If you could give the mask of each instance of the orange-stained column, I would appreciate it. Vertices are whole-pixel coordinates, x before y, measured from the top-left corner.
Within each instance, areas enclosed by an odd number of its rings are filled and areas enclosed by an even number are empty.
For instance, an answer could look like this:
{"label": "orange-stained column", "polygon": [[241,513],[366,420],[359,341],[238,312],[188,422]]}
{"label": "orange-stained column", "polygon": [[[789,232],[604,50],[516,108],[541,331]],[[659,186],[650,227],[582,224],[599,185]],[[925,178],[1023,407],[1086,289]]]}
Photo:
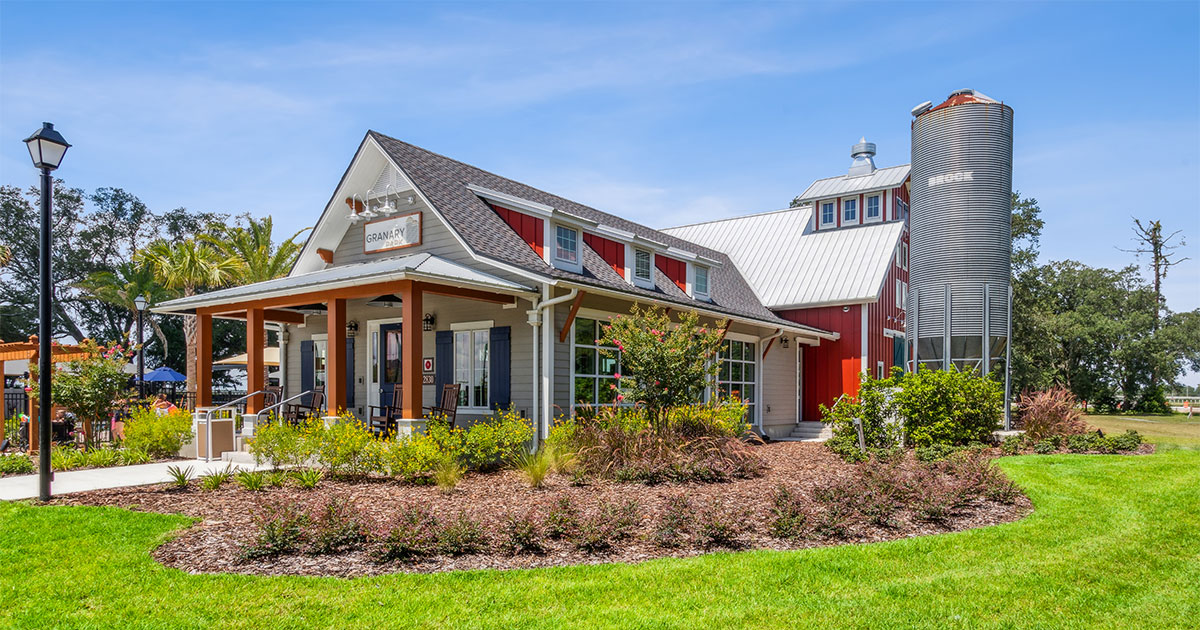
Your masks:
{"label": "orange-stained column", "polygon": [[327,414],[334,415],[345,408],[347,395],[346,388],[346,299],[332,299],[327,304],[327,323],[326,388]]}
{"label": "orange-stained column", "polygon": [[196,407],[212,406],[212,315],[208,314],[196,315],[196,381]]}
{"label": "orange-stained column", "polygon": [[[264,310],[260,309],[248,309],[246,315],[247,373],[247,393],[264,390],[265,382],[264,350],[265,344]],[[264,397],[260,394],[252,397],[247,401],[246,408],[247,413],[256,413],[263,408]]]}
{"label": "orange-stained column", "polygon": [[401,342],[402,384],[402,416],[407,419],[418,419],[422,417],[422,291],[420,284],[410,280],[400,281],[400,296],[402,300],[402,338]]}

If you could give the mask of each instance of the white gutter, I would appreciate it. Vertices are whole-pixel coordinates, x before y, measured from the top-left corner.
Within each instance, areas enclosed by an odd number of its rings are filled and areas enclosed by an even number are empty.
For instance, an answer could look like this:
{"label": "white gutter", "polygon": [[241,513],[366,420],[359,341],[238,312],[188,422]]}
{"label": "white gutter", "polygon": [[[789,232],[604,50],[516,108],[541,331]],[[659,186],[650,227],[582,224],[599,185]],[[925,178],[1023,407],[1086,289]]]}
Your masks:
{"label": "white gutter", "polygon": [[538,371],[534,369],[533,386],[533,398],[534,404],[531,411],[532,419],[537,430],[535,442],[539,444],[549,435],[554,371],[553,310],[550,311],[550,322],[544,322],[544,313],[558,304],[574,300],[579,293],[579,288],[573,288],[565,295],[551,299],[551,286],[545,283],[542,288],[542,301],[533,300],[533,308],[527,311],[528,323],[534,328],[533,341],[533,355],[535,367],[539,353],[538,327],[544,337],[542,344],[542,366],[540,376],[540,388]]}

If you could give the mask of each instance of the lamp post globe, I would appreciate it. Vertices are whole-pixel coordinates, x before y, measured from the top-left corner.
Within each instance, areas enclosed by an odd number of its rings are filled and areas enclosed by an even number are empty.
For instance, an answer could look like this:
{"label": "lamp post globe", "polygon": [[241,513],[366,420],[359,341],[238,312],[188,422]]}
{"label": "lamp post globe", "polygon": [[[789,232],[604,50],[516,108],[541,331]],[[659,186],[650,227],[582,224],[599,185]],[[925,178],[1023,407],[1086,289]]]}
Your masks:
{"label": "lamp post globe", "polygon": [[140,398],[145,398],[144,371],[144,344],[143,321],[143,315],[148,303],[147,300],[143,295],[139,295],[134,300],[136,312],[137,342],[138,345],[137,354],[138,389]]}
{"label": "lamp post globe", "polygon": [[51,497],[51,467],[50,456],[52,435],[51,428],[52,393],[51,388],[52,353],[51,300],[51,214],[53,186],[51,172],[59,167],[69,145],[60,133],[54,129],[53,124],[45,121],[42,128],[24,140],[35,168],[41,169],[41,193],[39,253],[39,348],[38,352],[39,402],[38,426],[39,460],[39,499],[47,502]]}

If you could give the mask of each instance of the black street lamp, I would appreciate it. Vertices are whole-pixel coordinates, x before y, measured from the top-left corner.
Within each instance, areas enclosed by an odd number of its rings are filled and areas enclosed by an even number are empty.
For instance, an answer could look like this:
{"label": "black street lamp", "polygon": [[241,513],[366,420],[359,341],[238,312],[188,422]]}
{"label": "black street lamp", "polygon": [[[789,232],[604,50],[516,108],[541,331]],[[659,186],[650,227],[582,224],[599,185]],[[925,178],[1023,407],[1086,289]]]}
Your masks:
{"label": "black street lamp", "polygon": [[39,295],[39,471],[39,497],[41,501],[49,501],[51,497],[51,465],[50,456],[52,436],[52,425],[51,412],[52,403],[51,380],[52,360],[51,335],[51,241],[52,171],[58,168],[66,151],[70,147],[61,134],[55,131],[51,123],[45,122],[42,128],[25,140],[35,168],[41,169],[41,203],[39,257],[40,286]]}
{"label": "black street lamp", "polygon": [[139,390],[139,398],[145,398],[144,375],[144,345],[143,322],[143,315],[148,303],[144,296],[140,295],[133,300],[136,308],[138,348],[137,359],[137,366]]}

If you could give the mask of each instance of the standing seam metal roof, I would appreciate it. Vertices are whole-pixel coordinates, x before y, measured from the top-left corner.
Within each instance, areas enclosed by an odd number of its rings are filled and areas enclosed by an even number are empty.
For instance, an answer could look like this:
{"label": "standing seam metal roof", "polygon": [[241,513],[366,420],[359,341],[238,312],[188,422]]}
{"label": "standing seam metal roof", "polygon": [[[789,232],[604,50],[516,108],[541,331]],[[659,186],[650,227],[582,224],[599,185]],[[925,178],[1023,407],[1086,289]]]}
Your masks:
{"label": "standing seam metal roof", "polygon": [[664,232],[728,253],[749,282],[762,302],[772,309],[795,308],[825,304],[865,302],[877,299],[904,227],[899,221],[816,231],[811,230],[813,208],[809,206],[666,229]]}
{"label": "standing seam metal roof", "polygon": [[878,169],[869,175],[852,177],[845,175],[816,180],[798,197],[799,201],[810,201],[829,198],[871,190],[896,187],[903,183],[908,177],[910,170],[910,164]]}

